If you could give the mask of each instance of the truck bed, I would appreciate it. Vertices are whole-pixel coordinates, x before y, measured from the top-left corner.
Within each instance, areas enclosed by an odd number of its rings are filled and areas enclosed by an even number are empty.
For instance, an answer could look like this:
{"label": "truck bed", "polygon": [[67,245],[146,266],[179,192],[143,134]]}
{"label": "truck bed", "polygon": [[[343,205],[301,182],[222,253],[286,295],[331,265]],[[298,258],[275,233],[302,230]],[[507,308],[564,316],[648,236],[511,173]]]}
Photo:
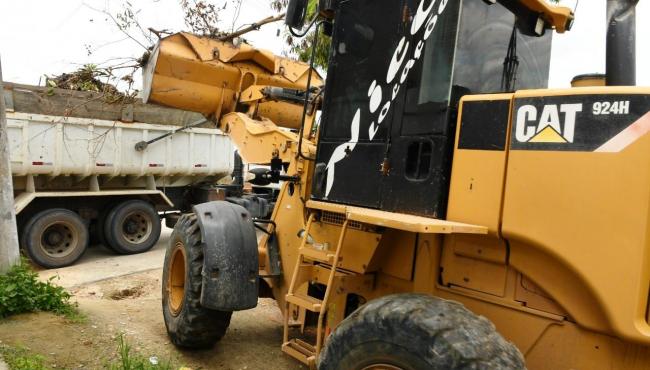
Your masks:
{"label": "truck bed", "polygon": [[135,151],[136,142],[150,140],[182,126],[158,125],[139,123],[129,123],[96,119],[68,117],[14,112],[7,112],[8,137],[13,177],[29,175],[46,175],[50,176],[71,175],[85,176],[103,175],[107,177],[126,176],[177,176],[188,177],[197,183],[206,177],[223,176],[232,171],[234,150],[229,138],[216,129],[194,128],[183,131],[151,144],[143,151]]}

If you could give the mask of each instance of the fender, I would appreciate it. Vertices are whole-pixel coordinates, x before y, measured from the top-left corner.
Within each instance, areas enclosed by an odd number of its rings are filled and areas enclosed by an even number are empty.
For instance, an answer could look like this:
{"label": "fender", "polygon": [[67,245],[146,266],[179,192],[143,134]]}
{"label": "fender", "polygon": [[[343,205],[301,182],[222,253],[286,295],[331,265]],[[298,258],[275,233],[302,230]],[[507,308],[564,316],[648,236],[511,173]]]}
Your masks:
{"label": "fender", "polygon": [[203,254],[202,287],[200,301],[203,307],[223,311],[232,311],[250,309],[256,307],[259,287],[258,276],[259,271],[256,233],[251,215],[246,209],[238,205],[223,201],[214,201],[193,206],[198,219],[202,238]]}

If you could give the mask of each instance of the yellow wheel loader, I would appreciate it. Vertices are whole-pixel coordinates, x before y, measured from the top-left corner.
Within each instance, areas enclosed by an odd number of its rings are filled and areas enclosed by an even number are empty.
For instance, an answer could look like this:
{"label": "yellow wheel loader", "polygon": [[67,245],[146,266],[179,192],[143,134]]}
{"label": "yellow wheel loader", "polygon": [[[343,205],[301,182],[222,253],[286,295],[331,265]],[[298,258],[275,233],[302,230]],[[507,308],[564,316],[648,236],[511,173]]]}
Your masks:
{"label": "yellow wheel loader", "polygon": [[[160,40],[145,71],[145,96],[150,101],[203,113],[232,138],[245,164],[261,165],[222,189],[216,189],[210,202],[197,204],[177,221],[165,259],[162,306],[169,337],[177,346],[209,349],[225,334],[233,311],[255,308],[259,297],[274,297],[284,316],[283,352],[316,369],[650,369],[649,293],[650,289],[650,88],[635,87],[635,0],[608,0],[607,75],[576,78],[576,88],[547,89],[552,33],[570,30],[574,17],[572,10],[539,0],[320,0],[316,17],[305,23],[306,0],[290,0],[286,19],[290,32],[300,36],[311,26],[332,36],[326,83],[310,66],[270,54],[237,40],[221,41],[180,33]],[[280,183],[277,193],[262,190],[271,183]]]}

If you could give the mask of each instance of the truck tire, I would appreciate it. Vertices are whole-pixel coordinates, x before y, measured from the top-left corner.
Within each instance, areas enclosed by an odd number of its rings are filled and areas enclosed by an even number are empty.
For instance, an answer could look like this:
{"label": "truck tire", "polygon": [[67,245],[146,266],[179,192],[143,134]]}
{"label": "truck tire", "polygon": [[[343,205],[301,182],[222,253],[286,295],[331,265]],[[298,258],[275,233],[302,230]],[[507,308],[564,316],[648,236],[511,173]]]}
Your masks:
{"label": "truck tire", "polygon": [[161,231],[161,223],[160,218],[154,207],[150,203],[140,200],[130,200],[119,204],[109,211],[104,221],[104,234],[107,245],[116,252],[122,254],[135,254],[144,252],[152,248],[159,239]]}
{"label": "truck tire", "polygon": [[402,369],[406,370],[427,369],[453,370],[458,369],[525,369],[524,358],[515,346],[501,337],[490,321],[485,318],[474,314],[458,303],[420,294],[398,294],[383,297],[372,301],[359,308],[341,323],[330,336],[326,346],[319,359],[318,370],[387,369]]}
{"label": "truck tire", "polygon": [[100,244],[111,251],[115,251],[110,247],[108,246],[105,237],[104,227],[107,214],[110,209],[102,209],[98,211],[98,217],[91,221],[89,228],[90,236],[90,245],[94,246],[95,245]]}
{"label": "truck tire", "polygon": [[25,224],[21,237],[21,243],[27,255],[32,261],[45,268],[58,268],[71,265],[81,257],[87,248],[89,240],[89,233],[86,225],[78,214],[66,209],[57,208],[43,211],[36,214]]}
{"label": "truck tire", "polygon": [[211,347],[223,337],[230,323],[232,312],[211,310],[201,306],[200,299],[202,284],[203,253],[201,241],[201,235],[196,215],[192,214],[186,214],[181,217],[176,224],[167,249],[164,262],[162,286],[162,305],[164,320],[171,342],[180,347],[198,349]]}

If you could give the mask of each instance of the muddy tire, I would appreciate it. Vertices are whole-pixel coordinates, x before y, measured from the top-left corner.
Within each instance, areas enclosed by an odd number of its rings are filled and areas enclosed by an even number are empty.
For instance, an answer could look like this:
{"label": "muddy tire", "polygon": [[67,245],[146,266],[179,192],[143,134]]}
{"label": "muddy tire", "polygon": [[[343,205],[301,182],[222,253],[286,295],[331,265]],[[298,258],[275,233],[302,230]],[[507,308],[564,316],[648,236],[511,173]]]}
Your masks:
{"label": "muddy tire", "polygon": [[28,257],[37,264],[46,268],[58,268],[71,265],[81,257],[87,248],[89,240],[89,233],[86,225],[78,214],[66,209],[49,209],[36,214],[25,224],[21,237],[21,244]]}
{"label": "muddy tire", "polygon": [[162,306],[164,319],[168,334],[172,342],[179,347],[201,349],[211,347],[223,337],[230,323],[232,312],[226,312],[207,309],[201,306],[200,299],[202,280],[203,253],[199,226],[195,214],[181,216],[176,224],[167,249],[164,262],[162,288]]}
{"label": "muddy tire", "polygon": [[161,231],[161,221],[159,216],[155,209],[151,204],[141,200],[130,200],[119,204],[109,211],[105,217],[103,230],[106,244],[114,251],[121,254],[135,254],[144,252],[152,248],[159,239]]}
{"label": "muddy tire", "polygon": [[460,304],[425,295],[413,294],[398,294],[384,297],[374,300],[359,308],[339,325],[329,338],[326,346],[319,359],[319,370],[388,369],[414,370],[419,369],[443,369],[447,370],[462,369],[525,369],[524,358],[515,346],[500,336],[492,324],[486,318],[475,315]]}

